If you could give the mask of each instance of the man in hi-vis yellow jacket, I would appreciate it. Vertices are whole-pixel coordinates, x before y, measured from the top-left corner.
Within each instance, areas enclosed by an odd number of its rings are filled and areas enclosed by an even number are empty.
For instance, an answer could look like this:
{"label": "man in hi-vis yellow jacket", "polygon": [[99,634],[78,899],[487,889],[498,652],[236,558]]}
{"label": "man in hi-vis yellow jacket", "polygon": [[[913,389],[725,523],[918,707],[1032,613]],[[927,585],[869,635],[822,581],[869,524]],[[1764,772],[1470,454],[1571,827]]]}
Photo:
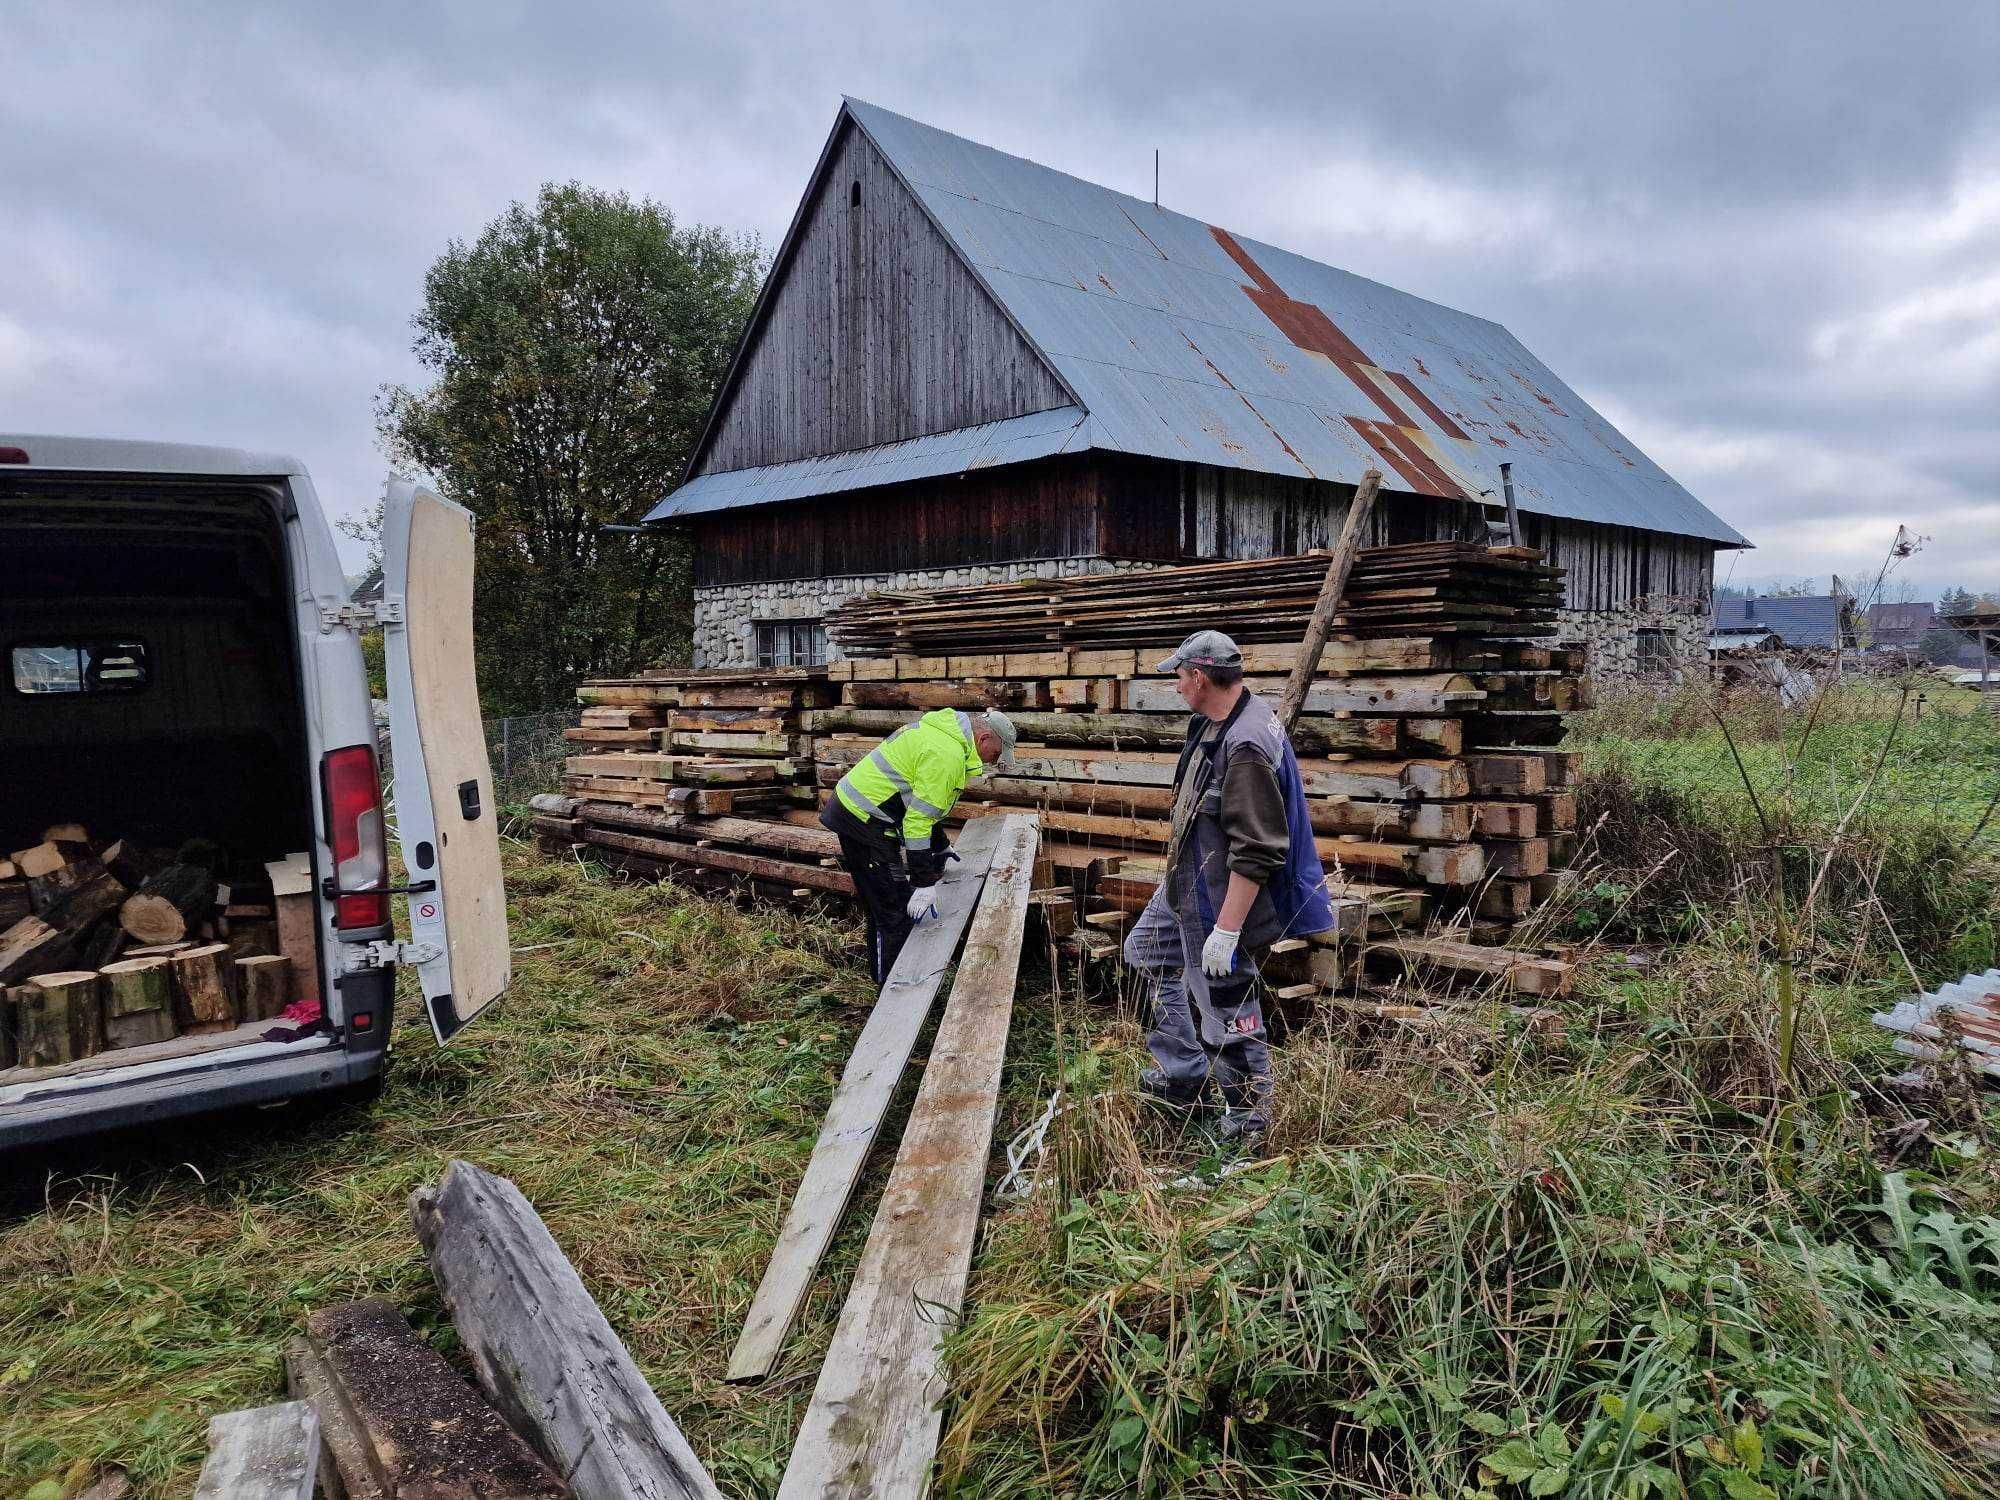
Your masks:
{"label": "man in hi-vis yellow jacket", "polygon": [[840,781],[821,812],[821,824],[839,836],[842,860],[867,911],[871,970],[878,986],[884,982],[913,926],[935,912],[936,886],[950,853],[942,825],[971,776],[990,766],[1012,769],[1016,729],[1000,711],[938,709],[897,731],[858,762]]}

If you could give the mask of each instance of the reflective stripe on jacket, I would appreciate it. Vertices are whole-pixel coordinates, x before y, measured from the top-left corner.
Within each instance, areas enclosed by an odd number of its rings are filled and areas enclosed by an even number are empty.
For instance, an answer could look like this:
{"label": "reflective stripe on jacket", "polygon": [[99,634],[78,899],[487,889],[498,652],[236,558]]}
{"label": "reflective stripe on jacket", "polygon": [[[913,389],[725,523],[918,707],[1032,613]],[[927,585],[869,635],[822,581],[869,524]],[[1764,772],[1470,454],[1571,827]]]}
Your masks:
{"label": "reflective stripe on jacket", "polygon": [[899,834],[907,849],[928,848],[933,825],[950,812],[971,775],[982,769],[967,714],[941,708],[924,714],[918,721],[895,732],[849,770],[836,786],[836,798],[853,816]]}

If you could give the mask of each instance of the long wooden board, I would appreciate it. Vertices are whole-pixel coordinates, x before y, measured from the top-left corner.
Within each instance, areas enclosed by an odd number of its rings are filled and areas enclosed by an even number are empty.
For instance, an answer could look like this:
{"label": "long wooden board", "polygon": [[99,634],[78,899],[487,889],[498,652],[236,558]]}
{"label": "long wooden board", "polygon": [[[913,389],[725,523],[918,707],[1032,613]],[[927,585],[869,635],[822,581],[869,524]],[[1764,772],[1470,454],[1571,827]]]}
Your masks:
{"label": "long wooden board", "polygon": [[841,1496],[879,1500],[923,1494],[940,1433],[938,1352],[947,1328],[962,1304],[980,1213],[1038,840],[1034,819],[1013,814],[996,820],[1001,833],[960,965],[899,1152],[779,1491],[780,1500]]}
{"label": "long wooden board", "polygon": [[994,850],[1007,826],[1002,818],[982,818],[970,823],[954,848],[961,858],[948,866],[939,894],[939,916],[920,925],[903,948],[853,1049],[730,1361],[727,1378],[733,1381],[761,1379],[771,1371],[810,1288],[814,1274],[844,1212],[900,1078],[984,884]]}

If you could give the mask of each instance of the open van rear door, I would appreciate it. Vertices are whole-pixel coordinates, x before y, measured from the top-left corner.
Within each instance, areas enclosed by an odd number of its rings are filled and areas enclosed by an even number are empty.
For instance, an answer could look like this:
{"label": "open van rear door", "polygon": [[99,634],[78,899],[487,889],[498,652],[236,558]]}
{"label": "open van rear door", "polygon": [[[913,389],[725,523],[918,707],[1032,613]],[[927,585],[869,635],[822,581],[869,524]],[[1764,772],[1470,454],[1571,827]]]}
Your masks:
{"label": "open van rear door", "polygon": [[470,512],[411,482],[393,481],[386,487],[384,511],[384,639],[389,698],[397,835],[407,871],[412,942],[404,957],[416,964],[433,1029],[442,1043],[500,996],[510,981],[510,955],[493,786],[476,687],[473,638],[473,524]]}

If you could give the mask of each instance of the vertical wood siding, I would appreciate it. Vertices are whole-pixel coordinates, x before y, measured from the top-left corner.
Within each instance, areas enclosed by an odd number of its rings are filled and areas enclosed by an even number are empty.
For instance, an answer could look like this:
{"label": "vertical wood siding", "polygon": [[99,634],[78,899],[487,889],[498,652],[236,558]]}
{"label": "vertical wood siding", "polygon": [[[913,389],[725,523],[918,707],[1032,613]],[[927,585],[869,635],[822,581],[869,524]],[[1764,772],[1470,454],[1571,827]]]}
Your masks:
{"label": "vertical wood siding", "polygon": [[[939,568],[1035,559],[1096,557],[1163,562],[1276,556],[1331,546],[1345,518],[1349,486],[1101,453],[1057,459],[798,502],[719,513],[692,522],[697,586]],[[1572,609],[1615,610],[1656,607],[1665,599],[1706,600],[1712,592],[1713,548],[1704,540],[1524,514],[1524,539],[1566,570],[1566,604]],[[1386,491],[1371,517],[1367,546],[1432,540],[1485,540],[1483,507]]]}
{"label": "vertical wood siding", "polygon": [[830,577],[1015,561],[1097,556],[1100,552],[1099,465],[1093,458],[1070,457],[797,502],[749,508],[700,517],[690,523],[694,584],[699,587],[799,578]]}
{"label": "vertical wood siding", "polygon": [[833,147],[830,165],[786,265],[773,270],[781,279],[696,472],[726,471],[857,449],[1067,405],[1069,395],[994,303],[865,136],[849,124]]}

